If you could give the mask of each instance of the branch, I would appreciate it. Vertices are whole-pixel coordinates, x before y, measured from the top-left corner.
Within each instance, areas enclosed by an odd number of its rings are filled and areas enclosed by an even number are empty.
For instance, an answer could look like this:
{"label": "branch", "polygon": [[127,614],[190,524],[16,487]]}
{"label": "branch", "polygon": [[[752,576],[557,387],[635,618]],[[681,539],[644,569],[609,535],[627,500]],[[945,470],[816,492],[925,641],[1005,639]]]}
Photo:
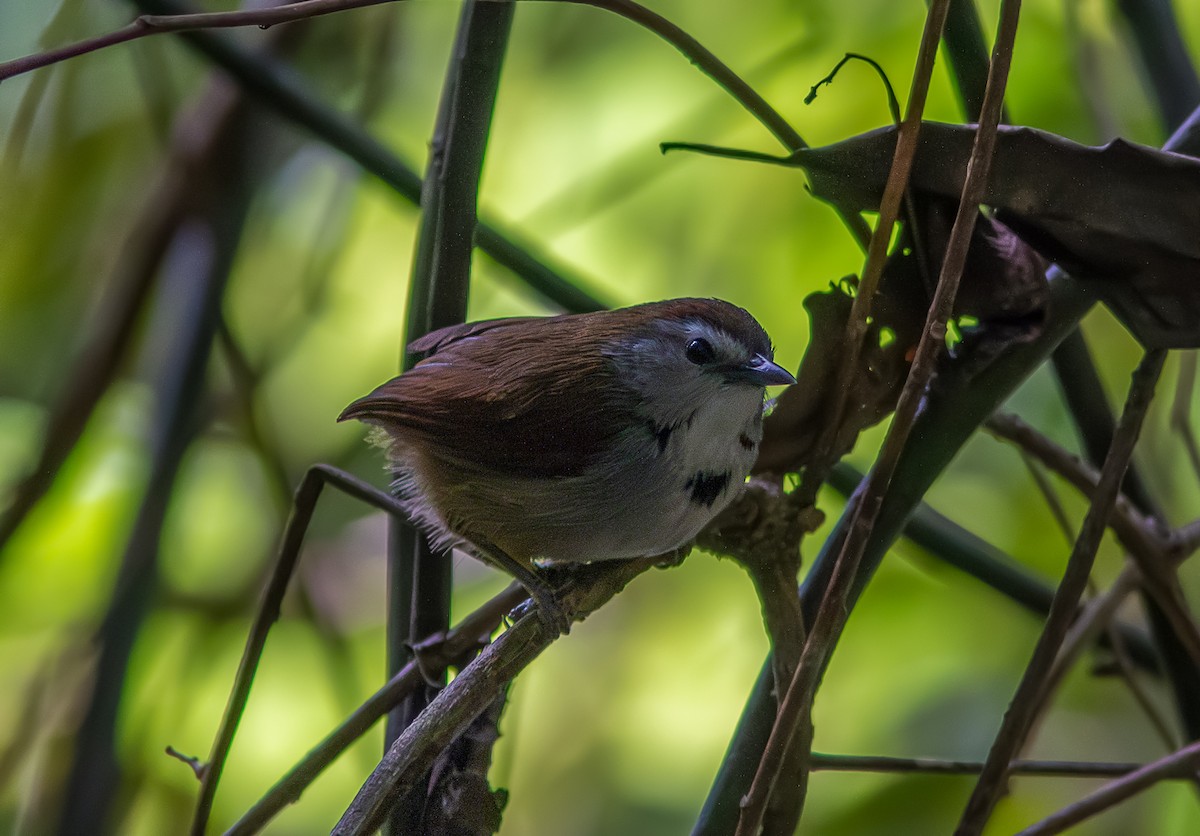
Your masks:
{"label": "branch", "polygon": [[[380,827],[392,805],[421,779],[444,748],[496,699],[506,685],[558,637],[531,611],[493,642],[435,698],[393,743],[332,832],[338,836],[365,836]],[[636,576],[656,564],[654,557],[624,561],[608,561],[571,568],[569,581],[563,589],[561,601],[566,616],[574,621],[581,620],[607,602]]]}
{"label": "branch", "polygon": [[263,652],[269,630],[279,616],[282,601],[300,555],[300,550],[317,501],[325,485],[331,484],[353,497],[393,515],[407,519],[407,514],[393,497],[354,476],[326,465],[316,465],[307,472],[296,490],[292,512],[284,529],[276,561],[249,634],[221,723],[216,735],[201,785],[191,829],[192,836],[204,836],[216,790],[238,725],[245,708],[255,673]]}
{"label": "branch", "polygon": [[[1020,8],[1019,0],[1004,0],[980,125],[964,180],[963,191],[938,282],[913,364],[879,458],[858,498],[850,527],[805,647],[802,659],[781,705],[775,725],[743,807],[737,836],[757,834],[778,771],[797,730],[805,728],[818,682],[848,616],[851,590],[882,504],[930,382],[938,354],[944,349],[946,325],[962,274],[973,229],[987,181]],[[848,324],[846,347],[854,362],[840,370],[855,369],[865,330],[870,297],[874,295],[891,233],[911,168],[923,104],[949,2],[933,2],[926,20],[909,106],[898,137],[896,153],[859,292]],[[831,423],[835,427],[846,402],[844,395]]]}
{"label": "branch", "polygon": [[375,723],[425,680],[428,673],[441,671],[447,665],[474,650],[495,630],[502,618],[527,597],[522,587],[514,583],[464,619],[443,638],[419,648],[419,658],[411,661],[334,730],[289,771],[226,832],[226,836],[248,836],[259,831],[284,807],[299,800],[303,792],[326,768]]}
{"label": "branch", "polygon": [[[1107,524],[1111,526],[1124,547],[1129,551],[1140,569],[1142,585],[1170,629],[1171,641],[1195,670],[1200,668],[1200,632],[1190,614],[1176,575],[1170,564],[1170,538],[1159,534],[1151,521],[1141,516],[1123,496],[1117,495],[1112,518]],[[995,416],[986,425],[995,433],[1018,444],[1076,486],[1085,496],[1094,497],[1100,479],[1092,468],[1014,416]]]}
{"label": "branch", "polygon": [[[929,758],[908,758],[881,756],[863,756],[822,754],[813,752],[811,757],[813,771],[904,773],[955,775],[977,775],[985,765],[981,762],[949,760]],[[1015,760],[1009,766],[1009,773],[1034,776],[1084,778],[1124,776],[1143,768],[1141,764],[1048,760]],[[1181,778],[1187,776],[1173,775]]]}
{"label": "branch", "polygon": [[164,15],[141,15],[120,29],[63,46],[0,63],[0,81],[66,60],[116,45],[163,33],[254,26],[265,29],[271,26],[346,10],[376,5],[397,0],[301,0],[292,4],[264,9],[251,9],[227,12],[195,13]]}
{"label": "branch", "polygon": [[1048,836],[1059,833],[1127,799],[1160,781],[1171,778],[1187,777],[1200,766],[1200,741],[1196,741],[1164,758],[1142,767],[1126,776],[1110,783],[1036,824],[1019,832],[1018,836]]}
{"label": "branch", "polygon": [[[1010,413],[997,413],[983,425],[992,435],[1013,444],[1069,483],[1085,497],[1091,499],[1095,496],[1100,476],[1099,472],[1076,455],[1041,433],[1017,416]],[[1140,513],[1123,494],[1118,494],[1114,502],[1113,517],[1108,523],[1124,547],[1131,551],[1160,551],[1164,546],[1159,541],[1149,520]]]}
{"label": "branch", "polygon": [[[881,282],[894,227],[897,221],[917,151],[922,118],[940,38],[949,6],[949,0],[934,0],[926,19],[904,119],[899,126],[892,164],[880,203],[878,219],[867,246],[865,262],[841,346],[841,359],[836,375],[835,397],[824,412],[822,429],[814,448],[811,463],[805,470],[800,488],[802,500],[813,501],[837,455],[837,441],[853,387],[851,383],[859,372],[861,355],[868,332],[871,307]],[[976,142],[980,142],[982,131],[977,133]]]}
{"label": "branch", "polygon": [[1134,375],[1126,404],[1104,464],[1096,492],[1073,549],[1039,641],[990,751],[984,768],[968,802],[956,831],[956,836],[972,836],[981,832],[1002,790],[1009,763],[1022,745],[1031,728],[1045,681],[1072,620],[1088,579],[1095,556],[1136,442],[1166,355],[1164,349],[1146,352]]}

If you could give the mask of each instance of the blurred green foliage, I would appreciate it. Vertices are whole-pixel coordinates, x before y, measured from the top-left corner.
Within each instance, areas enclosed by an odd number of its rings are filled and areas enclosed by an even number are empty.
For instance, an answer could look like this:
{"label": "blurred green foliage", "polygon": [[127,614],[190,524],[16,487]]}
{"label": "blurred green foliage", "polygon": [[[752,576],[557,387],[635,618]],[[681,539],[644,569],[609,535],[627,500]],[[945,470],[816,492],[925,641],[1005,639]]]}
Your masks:
{"label": "blurred green foliage", "polygon": [[[128,672],[117,736],[125,774],[115,831],[132,834],[180,833],[190,816],[196,780],[162,748],[206,755],[293,486],[311,462],[334,461],[383,485],[387,477],[359,427],[333,423],[342,406],[396,372],[417,211],[331,150],[271,114],[262,175],[223,308],[230,333],[260,378],[245,410],[225,353],[213,354],[201,439],[186,453],[160,545],[161,582]],[[861,254],[832,212],[806,195],[801,172],[658,151],[660,140],[689,140],[780,151],[761,126],[668,46],[627,22],[590,8],[532,2],[518,9],[486,162],[480,210],[507,223],[615,305],[680,295],[718,295],[751,309],[766,326],[785,365],[796,366],[807,339],[802,297],[860,269]],[[514,687],[492,778],[511,792],[504,833],[683,834],[694,821],[767,647],[751,585],[734,565],[698,553],[677,570],[650,573],[543,656]],[[0,508],[36,458],[48,411],[59,399],[124,243],[137,237],[138,211],[157,178],[175,119],[213,78],[205,62],[165,35],[78,58],[0,86]],[[0,830],[43,832],[52,820],[90,663],[87,639],[103,613],[146,478],[160,347],[145,316],[133,349],[54,484],[0,557]],[[854,614],[815,704],[818,751],[981,759],[1039,630],[1025,611],[904,544],[886,562]],[[295,595],[274,631],[216,801],[215,823],[229,824],[381,681],[383,666],[383,518],[330,494],[316,517]],[[904,96],[926,7],[919,0],[729,4],[666,1],[652,4],[741,73],[815,145],[837,140],[887,121],[886,99],[873,73],[852,64],[806,108],[804,94],[848,50],[880,61]],[[351,114],[372,96],[366,126],[417,168],[423,163],[458,9],[446,1],[375,6],[306,23],[292,60],[314,95]],[[1110,2],[1027,3],[1009,89],[1012,119],[1089,143],[1118,135],[1155,146],[1165,138]],[[1052,580],[1068,549],[1014,451],[978,437],[930,492],[930,503]],[[963,778],[825,773],[812,779],[805,832],[837,834],[948,833],[971,785]],[[1126,689],[1081,671],[1070,679],[1042,725],[1032,756],[1130,761],[1163,754]],[[131,7],[113,0],[64,0],[56,5],[0,0],[2,60],[122,25]],[[270,827],[273,834],[327,832],[379,755],[378,731],[349,752]],[[1167,422],[1168,385],[1146,429],[1138,458],[1177,524],[1192,515],[1200,493]],[[1169,783],[1105,815],[1078,832],[1185,834],[1200,828],[1192,790]],[[988,832],[1008,833],[1080,796],[1088,781],[1019,777]],[[545,311],[516,278],[477,254],[470,306],[472,318]],[[1108,313],[1096,311],[1085,328],[1109,391],[1119,399],[1138,349]],[[1009,405],[1051,436],[1075,445],[1055,384],[1040,371]],[[502,586],[501,579],[467,560],[457,565],[456,617]],[[938,66],[927,116],[960,120],[950,80]],[[1200,11],[1178,3],[1186,41],[1200,50]],[[1119,550],[1106,543],[1096,578],[1109,581],[1122,566]],[[882,431],[865,435],[852,459],[868,466]],[[1086,505],[1064,487],[1064,504],[1076,525]],[[251,49],[266,36],[253,28],[234,36]],[[1151,698],[1170,716],[1167,693],[1151,681]],[[1080,55],[1102,55],[1094,73],[1080,72]],[[841,501],[830,492],[822,507],[835,518]],[[1183,579],[1193,595],[1199,583],[1193,566]],[[981,4],[989,29],[997,3]]]}

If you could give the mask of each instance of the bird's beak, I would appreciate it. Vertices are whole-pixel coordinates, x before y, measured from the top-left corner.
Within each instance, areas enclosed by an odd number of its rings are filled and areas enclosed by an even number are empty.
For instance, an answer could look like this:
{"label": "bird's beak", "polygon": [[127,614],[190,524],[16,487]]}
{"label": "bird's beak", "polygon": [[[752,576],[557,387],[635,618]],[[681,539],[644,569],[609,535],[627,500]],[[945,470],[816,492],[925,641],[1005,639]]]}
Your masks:
{"label": "bird's beak", "polygon": [[727,375],[733,380],[752,383],[761,386],[789,384],[797,383],[795,377],[787,370],[760,354],[756,355],[744,364],[730,370]]}

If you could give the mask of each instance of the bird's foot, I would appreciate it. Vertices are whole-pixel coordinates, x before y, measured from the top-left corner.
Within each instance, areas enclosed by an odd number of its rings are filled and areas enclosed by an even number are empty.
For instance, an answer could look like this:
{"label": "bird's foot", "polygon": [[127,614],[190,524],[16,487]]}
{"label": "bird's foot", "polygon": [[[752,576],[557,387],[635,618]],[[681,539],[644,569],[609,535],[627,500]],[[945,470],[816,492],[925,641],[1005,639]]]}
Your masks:
{"label": "bird's foot", "polygon": [[694,545],[694,541],[690,541],[673,550],[662,554],[654,556],[655,562],[655,568],[664,569],[674,568],[682,564],[683,560],[692,552]]}
{"label": "bird's foot", "polygon": [[515,608],[511,614],[514,619],[521,618],[533,610],[550,637],[569,634],[572,621],[553,589],[545,583],[527,583],[521,582],[531,597]]}

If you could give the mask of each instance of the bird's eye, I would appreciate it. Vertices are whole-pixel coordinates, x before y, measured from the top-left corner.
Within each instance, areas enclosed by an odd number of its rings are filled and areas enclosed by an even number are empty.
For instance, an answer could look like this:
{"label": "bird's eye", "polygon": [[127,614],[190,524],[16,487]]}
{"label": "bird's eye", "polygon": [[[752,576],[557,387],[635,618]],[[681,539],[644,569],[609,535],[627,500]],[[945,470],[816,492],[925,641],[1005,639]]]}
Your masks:
{"label": "bird's eye", "polygon": [[710,342],[702,338],[694,338],[687,343],[686,350],[686,356],[689,361],[695,364],[700,365],[710,363],[715,359],[715,352]]}

